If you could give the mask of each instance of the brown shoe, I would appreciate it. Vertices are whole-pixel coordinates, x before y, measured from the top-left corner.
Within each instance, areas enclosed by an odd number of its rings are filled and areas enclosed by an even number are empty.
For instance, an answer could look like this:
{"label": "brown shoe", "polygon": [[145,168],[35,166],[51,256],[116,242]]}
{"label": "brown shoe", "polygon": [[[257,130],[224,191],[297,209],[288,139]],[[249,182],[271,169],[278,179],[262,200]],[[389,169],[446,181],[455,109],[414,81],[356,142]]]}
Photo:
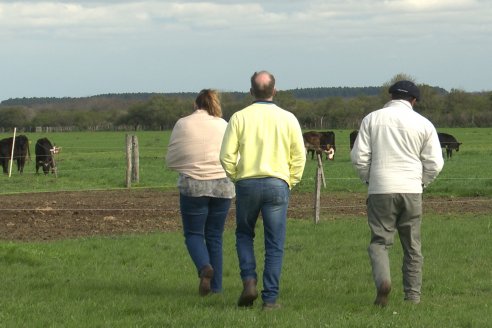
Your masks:
{"label": "brown shoe", "polygon": [[266,311],[270,311],[280,309],[282,306],[280,304],[276,303],[263,303],[262,310]]}
{"label": "brown shoe", "polygon": [[388,302],[388,298],[391,290],[391,283],[387,282],[388,281],[383,281],[383,282],[379,287],[377,291],[377,296],[374,302],[374,304],[378,306],[384,307],[386,306]]}
{"label": "brown shoe", "polygon": [[211,280],[214,275],[214,271],[213,269],[210,265],[206,265],[201,269],[200,273],[199,294],[200,296],[204,296],[208,295],[211,291]]}
{"label": "brown shoe", "polygon": [[257,283],[256,279],[247,279],[243,281],[243,290],[238,300],[238,306],[241,307],[248,307],[252,306],[254,302],[257,298],[258,297],[258,293],[256,287]]}
{"label": "brown shoe", "polygon": [[405,297],[404,300],[406,303],[413,304],[418,304],[420,303],[420,299],[418,296],[417,298],[413,297]]}

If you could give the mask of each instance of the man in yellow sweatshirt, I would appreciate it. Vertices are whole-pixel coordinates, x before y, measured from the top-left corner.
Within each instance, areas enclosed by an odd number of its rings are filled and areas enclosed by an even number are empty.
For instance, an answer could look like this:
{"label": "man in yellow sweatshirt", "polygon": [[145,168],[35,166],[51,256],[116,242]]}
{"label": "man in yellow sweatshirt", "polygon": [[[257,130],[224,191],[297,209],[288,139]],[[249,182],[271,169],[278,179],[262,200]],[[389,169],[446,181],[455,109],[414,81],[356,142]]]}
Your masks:
{"label": "man in yellow sweatshirt", "polygon": [[220,153],[220,161],[228,177],[235,183],[236,191],[236,247],[238,256],[243,289],[238,301],[238,307],[251,306],[258,296],[256,264],[254,249],[255,227],[260,211],[263,219],[265,244],[265,259],[262,296],[264,311],[281,307],[277,302],[285,241],[287,210],[291,188],[301,180],[306,158],[302,132],[298,121],[293,114],[279,107],[272,102],[275,91],[275,77],[267,71],[255,72],[251,78],[251,93],[255,98],[253,104],[237,112],[231,118],[225,131]]}

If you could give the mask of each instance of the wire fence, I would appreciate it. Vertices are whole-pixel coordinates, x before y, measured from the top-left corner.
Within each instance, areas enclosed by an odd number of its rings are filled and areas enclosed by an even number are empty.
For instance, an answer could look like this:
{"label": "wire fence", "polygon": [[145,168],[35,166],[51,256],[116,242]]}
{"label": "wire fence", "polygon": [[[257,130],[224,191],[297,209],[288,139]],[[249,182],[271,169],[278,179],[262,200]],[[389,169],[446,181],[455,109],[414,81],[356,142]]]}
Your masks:
{"label": "wire fence", "polygon": [[[43,172],[37,176],[35,169],[35,153],[31,152],[30,160],[24,169],[23,177],[17,174],[14,164],[13,170],[17,175],[10,181],[0,177],[0,181],[3,185],[0,191],[0,195],[13,193],[46,192],[85,191],[96,190],[125,189],[123,184],[126,170],[126,146],[121,134],[110,142],[105,139],[106,134],[84,134],[74,139],[72,134],[59,134],[59,140],[63,141],[55,144],[61,147],[60,153],[54,155],[57,163],[57,181],[42,178]],[[478,187],[477,195],[492,195],[492,168],[487,151],[478,156],[473,154],[476,150],[471,149],[462,151],[454,159],[446,161],[445,168],[436,181],[448,185],[440,188],[438,183],[432,184],[430,194],[439,188],[439,193],[453,192],[453,188],[469,188],[475,183]],[[132,189],[141,188],[151,188],[168,189],[176,186],[175,178],[177,174],[167,169],[164,162],[167,140],[165,136],[158,140],[155,134],[150,137],[140,139],[140,168],[142,173],[140,183],[131,187]],[[325,179],[327,183],[329,192],[347,191],[364,192],[365,188],[360,181],[352,167],[349,157],[349,146],[343,142],[338,145],[334,161],[324,161]],[[301,182],[295,189],[305,192],[314,191],[315,174],[309,171],[310,167],[314,167],[314,161],[308,158],[305,173]],[[61,135],[72,138],[67,140],[61,139]],[[470,195],[476,191],[465,191]],[[98,139],[92,136],[97,135]]]}
{"label": "wire fence", "polygon": [[[59,154],[54,155],[58,166],[57,172],[60,174],[74,172],[89,172],[113,170],[118,167],[122,168],[126,168],[126,151],[125,147],[72,147],[63,149]],[[154,148],[144,147],[145,152],[143,156],[140,156],[144,168],[151,169],[165,169],[165,154],[162,148]],[[91,155],[96,153],[104,153],[108,159],[112,160],[105,166],[98,166],[99,161],[90,162]],[[440,176],[438,180],[492,180],[492,177],[476,177],[464,176],[444,177]],[[334,177],[326,176],[325,180],[332,181],[358,181],[358,177]],[[334,167],[338,167],[341,165],[351,164],[344,161],[340,163],[341,162],[328,162],[325,167],[325,171],[329,171]],[[78,162],[83,161],[90,163],[90,167],[70,167],[73,165],[64,165],[70,161]],[[479,161],[474,160],[474,164],[488,166],[491,161],[485,156]],[[35,164],[35,155],[33,154],[26,161],[26,165]],[[24,170],[23,175],[37,174],[34,170],[28,171]],[[303,180],[314,181],[315,177],[308,177],[304,176]],[[462,174],[476,173],[463,170]],[[149,153],[155,154],[150,157]],[[118,166],[113,166],[116,162]],[[152,163],[159,163],[153,165]]]}
{"label": "wire fence", "polygon": [[[0,212],[69,212],[79,211],[96,212],[176,212],[177,208],[149,207],[126,208],[120,207],[109,208],[91,207],[82,207],[54,208],[50,206],[44,207],[24,207],[0,208]],[[463,199],[454,199],[444,198],[446,199],[434,200],[424,200],[424,205],[445,205],[449,207],[463,204],[480,206],[484,205],[488,205],[492,206],[492,198],[487,198],[473,199],[469,198]],[[365,209],[366,207],[365,203],[361,203],[357,204],[344,205],[338,204],[331,204],[328,206],[320,206],[321,209],[333,211],[339,209]],[[289,210],[313,210],[313,205],[289,204]],[[230,210],[235,211],[235,206],[231,205]]]}

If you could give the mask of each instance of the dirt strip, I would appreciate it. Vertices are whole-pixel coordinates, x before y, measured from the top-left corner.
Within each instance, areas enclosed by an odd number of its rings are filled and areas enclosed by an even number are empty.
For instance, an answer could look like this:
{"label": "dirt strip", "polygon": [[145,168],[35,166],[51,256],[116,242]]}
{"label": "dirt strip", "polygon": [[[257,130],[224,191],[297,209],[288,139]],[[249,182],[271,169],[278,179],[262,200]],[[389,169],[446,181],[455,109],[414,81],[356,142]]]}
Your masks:
{"label": "dirt strip", "polygon": [[[28,241],[53,240],[98,235],[112,235],[166,231],[173,231],[181,229],[178,194],[174,191],[168,191],[140,189],[136,190],[87,191],[81,192],[58,192],[4,195],[0,195],[0,240]],[[449,214],[483,214],[492,213],[492,198],[432,197],[424,197],[424,213]],[[321,220],[355,217],[365,218],[365,194],[339,194],[333,193],[321,196]],[[292,192],[288,214],[289,218],[313,220],[314,194]],[[229,228],[234,226],[234,202],[227,223]]]}

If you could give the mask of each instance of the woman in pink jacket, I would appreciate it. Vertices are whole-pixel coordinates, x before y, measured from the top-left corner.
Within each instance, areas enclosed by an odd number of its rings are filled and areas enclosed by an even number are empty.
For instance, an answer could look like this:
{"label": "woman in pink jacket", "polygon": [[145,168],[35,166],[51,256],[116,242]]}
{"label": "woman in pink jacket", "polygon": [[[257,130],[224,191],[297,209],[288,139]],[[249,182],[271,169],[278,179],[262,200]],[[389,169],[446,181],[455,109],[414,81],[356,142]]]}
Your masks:
{"label": "woman in pink jacket", "polygon": [[215,90],[203,89],[198,95],[195,101],[193,113],[178,120],[174,127],[170,139],[166,159],[167,166],[171,169],[179,172],[178,187],[180,194],[180,205],[185,241],[189,253],[196,267],[200,279],[199,288],[199,295],[204,296],[211,292],[217,293],[222,291],[222,239],[225,223],[232,199],[235,195],[234,184],[227,178],[219,160],[220,148],[227,123],[222,117],[221,107],[218,94]]}

